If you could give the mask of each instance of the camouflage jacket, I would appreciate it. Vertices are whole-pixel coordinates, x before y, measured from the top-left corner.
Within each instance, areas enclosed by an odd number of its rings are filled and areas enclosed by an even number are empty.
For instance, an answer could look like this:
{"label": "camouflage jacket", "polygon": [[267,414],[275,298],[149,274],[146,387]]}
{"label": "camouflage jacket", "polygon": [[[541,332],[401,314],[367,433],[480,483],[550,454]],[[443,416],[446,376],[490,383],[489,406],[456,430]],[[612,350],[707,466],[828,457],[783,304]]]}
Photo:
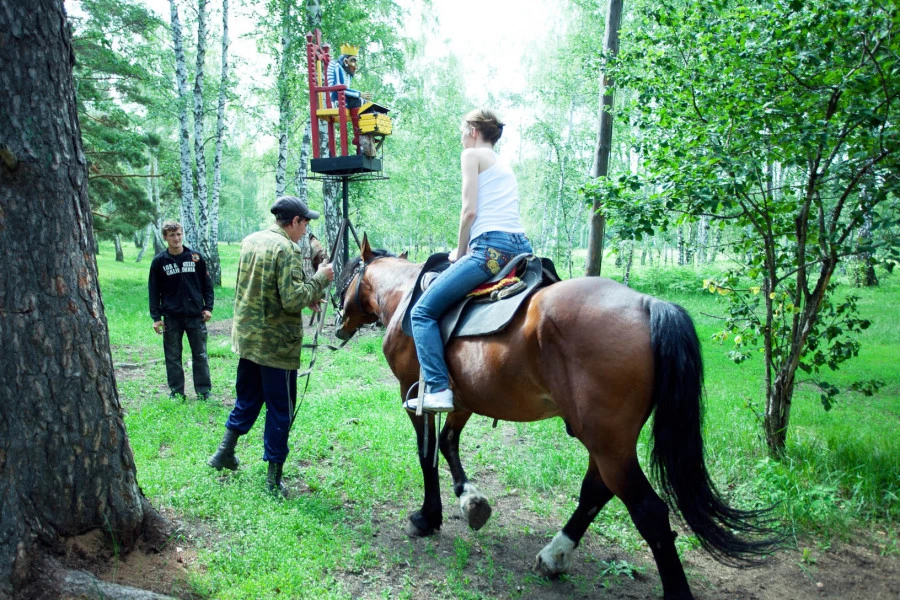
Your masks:
{"label": "camouflage jacket", "polygon": [[236,282],[232,339],[233,350],[240,356],[261,365],[290,370],[299,369],[303,334],[301,310],[320,298],[329,283],[325,275],[316,275],[310,278],[304,274],[300,250],[276,223],[269,228],[250,235],[242,243]]}

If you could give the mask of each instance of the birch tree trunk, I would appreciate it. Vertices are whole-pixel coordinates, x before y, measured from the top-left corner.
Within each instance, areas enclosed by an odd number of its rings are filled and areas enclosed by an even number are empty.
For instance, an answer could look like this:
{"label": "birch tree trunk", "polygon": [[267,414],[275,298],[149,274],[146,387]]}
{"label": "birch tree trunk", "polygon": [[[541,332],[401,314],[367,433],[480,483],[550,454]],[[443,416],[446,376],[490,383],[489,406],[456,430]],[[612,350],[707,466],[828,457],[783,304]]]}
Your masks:
{"label": "birch tree trunk", "polygon": [[0,0],[0,106],[3,159],[0,163],[0,305],[0,346],[4,350],[0,371],[0,598],[59,597],[46,591],[54,576],[45,565],[67,538],[96,530],[114,533],[118,547],[128,550],[142,533],[151,531],[155,512],[141,494],[113,374],[107,322],[98,284],[91,211],[87,190],[87,166],[77,114],[72,71],[75,58],[63,0],[34,0],[27,2]]}
{"label": "birch tree trunk", "polygon": [[190,142],[190,134],[188,126],[188,100],[186,67],[181,24],[175,0],[169,0],[171,9],[171,23],[176,65],[176,80],[178,96],[180,133],[179,145],[180,150],[181,192],[181,221],[185,236],[185,243],[190,247],[196,247],[198,235],[194,211],[193,179]]}
{"label": "birch tree trunk", "polygon": [[115,260],[117,262],[124,262],[124,256],[121,239],[121,235],[117,233],[114,236]]}
{"label": "birch tree trunk", "polygon": [[203,91],[205,72],[205,62],[207,27],[207,0],[198,0],[198,24],[196,62],[196,67],[193,92],[194,108],[193,114],[194,122],[194,156],[196,165],[198,229],[194,249],[198,250],[206,259],[210,253],[209,242],[209,210],[204,135],[204,108]]}
{"label": "birch tree trunk", "polygon": [[[154,176],[151,180],[152,200],[156,209],[156,220],[151,227],[154,250],[154,254],[161,252],[168,247],[161,235],[161,231],[163,219],[162,214],[162,207],[159,178]],[[157,176],[159,172],[158,163],[158,157],[154,155],[150,157],[153,174]]]}
{"label": "birch tree trunk", "polygon": [[630,275],[633,264],[634,254],[634,239],[624,240],[622,247],[624,251],[624,257],[623,284],[630,287]]}
{"label": "birch tree trunk", "polygon": [[220,87],[217,108],[216,142],[215,153],[213,186],[210,207],[209,246],[206,258],[209,273],[214,286],[220,286],[222,281],[221,270],[221,262],[218,249],[219,233],[219,210],[221,183],[221,168],[225,122],[226,91],[228,86],[228,48],[229,44],[228,31],[228,0],[223,0],[221,68]]}
{"label": "birch tree trunk", "polygon": [[866,187],[861,187],[859,195],[862,200],[860,207],[863,211],[862,222],[858,229],[856,246],[857,252],[855,259],[851,264],[855,285],[859,287],[869,287],[878,285],[879,281],[874,268],[875,261],[869,248],[872,241],[873,218],[871,210],[862,207],[870,204],[866,201],[867,193]]}
{"label": "birch tree trunk", "polygon": [[[301,145],[300,157],[297,170],[295,176],[295,186],[296,194],[304,203],[308,203],[308,184],[306,179],[311,151],[311,121],[307,118]],[[308,228],[306,234],[297,242],[303,256],[304,269],[309,277],[314,275],[315,271],[312,267],[312,262],[311,258],[312,250],[310,238],[311,232]]]}
{"label": "birch tree trunk", "polygon": [[307,181],[308,167],[311,151],[311,120],[307,118],[301,143],[299,163],[295,176],[295,187],[297,196],[306,203],[308,200],[308,185]]}
{"label": "birch tree trunk", "polygon": [[[592,178],[604,177],[608,175],[609,161],[612,138],[612,111],[614,97],[611,91],[612,81],[604,72],[601,81],[601,104],[598,128],[598,136],[593,165],[590,174]],[[602,267],[603,239],[605,232],[605,217],[601,203],[595,200],[592,206],[591,223],[586,266],[586,276],[599,275]],[[610,0],[607,9],[604,43],[604,54],[617,56],[619,44],[619,31],[623,0]]]}
{"label": "birch tree trunk", "polygon": [[289,22],[289,12],[282,2],[281,11],[281,29],[280,42],[281,50],[279,64],[278,88],[279,100],[279,147],[275,174],[276,186],[275,192],[276,198],[286,194],[286,171],[289,133],[293,119],[291,101],[289,91],[290,87],[288,82],[289,74],[289,58],[292,51],[292,35]]}
{"label": "birch tree trunk", "polygon": [[[337,237],[342,222],[341,209],[341,187],[339,182],[325,180],[322,189],[323,196],[325,223],[325,234],[327,241],[325,247],[330,249]],[[319,0],[309,0],[306,6],[311,29],[321,28],[323,17],[323,12]],[[327,128],[320,126],[320,156],[325,157],[329,156]],[[333,265],[336,279],[340,278],[344,265],[341,260],[336,259]]]}

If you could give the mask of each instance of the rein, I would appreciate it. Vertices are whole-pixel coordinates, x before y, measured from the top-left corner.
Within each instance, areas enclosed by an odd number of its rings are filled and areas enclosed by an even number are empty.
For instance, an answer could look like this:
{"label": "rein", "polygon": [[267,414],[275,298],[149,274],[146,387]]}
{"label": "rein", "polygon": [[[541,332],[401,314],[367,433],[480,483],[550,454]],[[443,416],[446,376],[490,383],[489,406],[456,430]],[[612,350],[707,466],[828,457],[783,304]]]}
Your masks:
{"label": "rein", "polygon": [[[303,344],[303,347],[310,347],[312,351],[309,366],[304,372],[299,374],[298,377],[306,377],[303,391],[300,396],[299,400],[292,407],[289,394],[289,408],[291,412],[291,421],[289,427],[289,432],[292,427],[299,409],[303,402],[308,389],[312,372],[316,361],[316,357],[318,346],[318,339],[323,327],[327,310],[327,303],[326,306],[314,316],[314,321],[318,320],[313,338],[312,344]],[[340,229],[333,245],[329,259],[329,263],[333,264],[334,259],[348,225],[352,228],[352,225],[346,219]],[[328,345],[327,347],[335,351],[340,350],[350,340],[347,339],[337,346]],[[331,285],[330,281],[324,291],[325,297],[329,297],[327,293]],[[338,317],[340,313],[336,306]],[[353,232],[356,238],[355,229]]]}

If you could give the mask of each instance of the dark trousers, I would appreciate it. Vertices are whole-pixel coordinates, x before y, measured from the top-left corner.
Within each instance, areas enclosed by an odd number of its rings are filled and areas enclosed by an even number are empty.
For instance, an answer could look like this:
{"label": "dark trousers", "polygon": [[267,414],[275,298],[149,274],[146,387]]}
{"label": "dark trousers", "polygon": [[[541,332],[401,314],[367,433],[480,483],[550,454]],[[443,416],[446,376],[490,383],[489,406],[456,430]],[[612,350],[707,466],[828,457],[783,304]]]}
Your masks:
{"label": "dark trousers", "polygon": [[247,433],[255,423],[264,403],[266,407],[266,417],[264,433],[264,451],[263,460],[275,463],[284,463],[288,454],[288,436],[291,424],[293,408],[296,398],[297,370],[288,370],[260,365],[242,357],[238,364],[236,382],[237,399],[226,423],[226,428],[231,429],[242,435]]}
{"label": "dark trousers", "polygon": [[172,393],[184,394],[185,379],[182,360],[183,340],[184,334],[187,334],[192,357],[192,372],[195,391],[202,396],[208,395],[211,390],[211,382],[207,351],[207,329],[200,316],[194,317],[186,317],[164,316],[164,326],[163,341],[168,385]]}

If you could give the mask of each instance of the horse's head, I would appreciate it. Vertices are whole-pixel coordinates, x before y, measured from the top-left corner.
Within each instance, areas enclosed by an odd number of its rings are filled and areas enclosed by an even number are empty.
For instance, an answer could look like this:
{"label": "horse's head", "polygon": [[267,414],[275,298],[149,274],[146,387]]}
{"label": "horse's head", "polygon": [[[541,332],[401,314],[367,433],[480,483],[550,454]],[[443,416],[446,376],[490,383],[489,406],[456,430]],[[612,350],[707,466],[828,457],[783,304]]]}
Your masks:
{"label": "horse's head", "polygon": [[374,287],[366,282],[366,269],[371,263],[380,258],[394,255],[384,249],[373,250],[370,246],[366,235],[363,236],[360,255],[350,260],[344,267],[337,289],[340,295],[341,319],[336,329],[336,336],[342,340],[348,340],[362,325],[375,323],[379,321],[378,307],[374,295]]}

